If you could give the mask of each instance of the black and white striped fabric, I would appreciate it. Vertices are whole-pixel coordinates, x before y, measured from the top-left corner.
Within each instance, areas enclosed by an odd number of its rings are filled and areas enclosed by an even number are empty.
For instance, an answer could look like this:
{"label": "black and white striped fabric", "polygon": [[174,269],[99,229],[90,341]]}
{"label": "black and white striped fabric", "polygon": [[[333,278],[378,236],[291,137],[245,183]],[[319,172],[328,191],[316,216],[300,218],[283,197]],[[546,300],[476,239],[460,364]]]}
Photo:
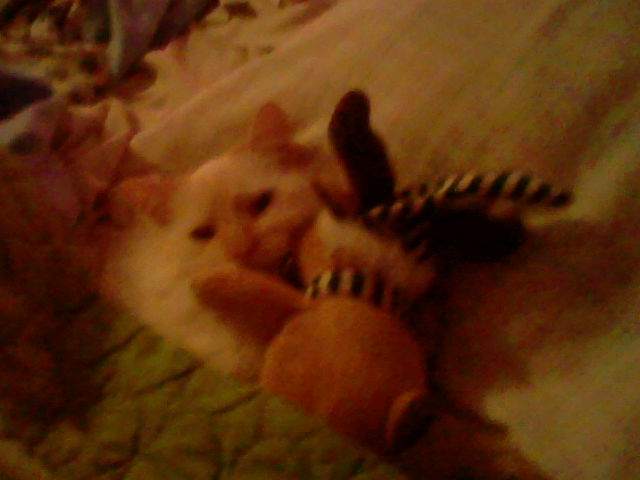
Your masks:
{"label": "black and white striped fabric", "polygon": [[478,173],[468,173],[461,175],[453,175],[447,178],[440,183],[434,195],[439,200],[473,195],[481,198],[492,199],[503,199],[533,205],[541,205],[551,207],[564,207],[570,202],[572,197],[570,192],[555,188],[548,183],[525,173],[515,171],[511,172],[476,174]]}
{"label": "black and white striped fabric", "polygon": [[455,207],[456,200],[469,199],[479,200],[488,207],[492,201],[505,200],[524,205],[536,205],[556,208],[568,205],[573,198],[570,192],[552,187],[551,185],[531,175],[519,172],[487,173],[467,173],[448,176],[431,189],[425,183],[412,186],[397,193],[393,202],[380,205],[363,213],[360,218],[364,225],[376,231],[392,233],[399,238],[407,252],[415,257],[416,261],[424,261],[432,255],[430,245],[431,221],[441,209]]}
{"label": "black and white striped fabric", "polygon": [[[368,228],[378,232],[390,233],[401,243],[405,251],[418,263],[430,259],[433,253],[431,246],[433,220],[442,209],[455,209],[456,200],[468,198],[480,200],[480,209],[485,201],[487,208],[492,201],[501,199],[528,205],[540,205],[555,208],[565,206],[571,202],[572,196],[570,192],[558,189],[530,175],[518,172],[490,173],[481,174],[471,172],[459,175],[452,175],[439,182],[436,188],[431,189],[424,183],[409,187],[396,193],[392,202],[380,205],[361,214],[359,220]],[[306,290],[306,298],[311,299],[334,295],[358,298],[393,314],[399,314],[407,306],[400,289],[386,281],[383,276],[354,269],[329,270],[315,278]]]}
{"label": "black and white striped fabric", "polygon": [[306,290],[306,299],[314,299],[329,296],[347,296],[359,299],[390,313],[400,315],[407,306],[400,288],[391,284],[381,275],[368,273],[354,269],[342,269],[324,272],[313,280]]}

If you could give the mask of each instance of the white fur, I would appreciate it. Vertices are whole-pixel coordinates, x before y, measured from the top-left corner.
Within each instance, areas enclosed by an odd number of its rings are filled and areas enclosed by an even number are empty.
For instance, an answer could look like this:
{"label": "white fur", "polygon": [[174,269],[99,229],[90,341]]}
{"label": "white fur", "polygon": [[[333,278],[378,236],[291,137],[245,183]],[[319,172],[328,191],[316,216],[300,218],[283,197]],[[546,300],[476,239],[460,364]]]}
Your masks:
{"label": "white fur", "polygon": [[414,300],[425,293],[431,284],[435,274],[433,264],[429,261],[418,263],[404,251],[399,242],[383,237],[366,229],[358,222],[347,220],[338,220],[328,212],[324,211],[319,215],[315,228],[328,251],[332,252],[332,261],[337,268],[355,268],[378,273],[395,285],[402,288],[408,300]]}
{"label": "white fur", "polygon": [[[206,163],[192,174],[180,180],[168,203],[169,219],[162,225],[145,215],[139,215],[114,244],[105,273],[105,285],[119,303],[160,334],[171,338],[197,355],[211,366],[244,379],[255,379],[261,362],[264,345],[240,332],[242,318],[223,318],[198,302],[191,289],[192,278],[210,267],[232,262],[260,269],[274,269],[291,247],[298,233],[313,221],[321,205],[312,185],[313,175],[307,168],[286,168],[269,158],[250,154],[223,157]],[[266,190],[273,191],[273,198],[268,208],[260,215],[252,215],[247,207],[255,196]],[[190,235],[193,228],[207,223],[217,230],[215,237],[208,241],[194,240]]]}

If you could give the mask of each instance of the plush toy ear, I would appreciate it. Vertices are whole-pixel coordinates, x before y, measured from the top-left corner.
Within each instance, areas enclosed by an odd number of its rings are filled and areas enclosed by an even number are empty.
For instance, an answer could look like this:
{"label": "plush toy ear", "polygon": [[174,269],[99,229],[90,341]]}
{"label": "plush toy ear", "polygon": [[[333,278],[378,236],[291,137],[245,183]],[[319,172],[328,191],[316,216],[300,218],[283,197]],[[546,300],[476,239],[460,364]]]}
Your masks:
{"label": "plush toy ear", "polygon": [[152,174],[139,177],[127,178],[111,189],[107,203],[107,214],[116,225],[123,227],[130,225],[138,215],[142,214],[150,217],[160,225],[167,223],[170,216],[169,201],[176,187],[176,180],[163,178],[158,175]]}
{"label": "plush toy ear", "polygon": [[329,125],[328,133],[331,143],[341,162],[360,201],[361,208],[366,210],[391,199],[395,188],[395,176],[389,161],[384,144],[372,130],[370,124],[370,107],[368,98],[362,91],[353,90],[343,96],[336,106]]}
{"label": "plush toy ear", "polygon": [[262,106],[258,112],[255,118],[251,134],[250,143],[251,148],[256,151],[270,151],[288,143],[291,139],[293,135],[293,128],[286,114],[276,103],[270,102]]}
{"label": "plush toy ear", "polygon": [[242,325],[235,326],[250,335],[264,341],[268,341],[279,332],[290,315],[307,308],[303,294],[299,291],[281,281],[278,277],[233,265],[212,268],[208,269],[192,280],[192,288],[197,298],[204,304],[216,311],[222,313],[231,318],[242,315]]}

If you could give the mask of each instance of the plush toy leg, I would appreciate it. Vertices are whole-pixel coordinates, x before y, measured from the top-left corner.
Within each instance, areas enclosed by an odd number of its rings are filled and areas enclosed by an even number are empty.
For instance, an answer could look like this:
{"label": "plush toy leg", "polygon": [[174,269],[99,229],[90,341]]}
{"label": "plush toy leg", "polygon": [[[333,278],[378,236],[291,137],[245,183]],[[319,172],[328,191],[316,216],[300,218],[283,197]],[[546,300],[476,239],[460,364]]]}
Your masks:
{"label": "plush toy leg", "polygon": [[392,455],[396,454],[414,444],[427,430],[434,418],[435,410],[433,403],[430,401],[430,397],[425,390],[419,389],[415,389],[404,393],[397,397],[393,403],[387,420],[385,436],[385,440],[387,452]]}
{"label": "plush toy leg", "polygon": [[341,297],[328,297],[312,302],[309,309],[289,318],[289,322],[268,346],[260,379],[261,385],[267,390],[287,399],[312,415],[320,416],[342,433],[352,437],[364,445],[380,453],[386,453],[388,440],[398,443],[413,430],[413,420],[418,419],[420,399],[426,396],[427,381],[424,363],[424,352],[398,319],[356,299]]}
{"label": "plush toy leg", "polygon": [[196,296],[201,302],[224,315],[242,318],[243,326],[251,330],[254,336],[266,341],[270,340],[283,326],[287,318],[294,313],[305,309],[307,305],[301,292],[284,283],[276,276],[232,265],[208,269],[192,280],[192,287]]}

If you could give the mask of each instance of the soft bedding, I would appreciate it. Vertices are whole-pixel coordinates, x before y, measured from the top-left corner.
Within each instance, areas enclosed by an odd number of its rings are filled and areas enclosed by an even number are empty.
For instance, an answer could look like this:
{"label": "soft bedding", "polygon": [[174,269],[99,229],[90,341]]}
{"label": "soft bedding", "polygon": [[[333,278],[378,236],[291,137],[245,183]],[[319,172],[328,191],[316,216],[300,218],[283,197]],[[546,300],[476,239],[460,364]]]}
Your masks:
{"label": "soft bedding", "polygon": [[[637,314],[638,292],[638,137],[640,8],[636,2],[540,1],[434,1],[398,2],[350,0],[339,3],[282,43],[267,57],[252,62],[213,83],[152,128],[140,132],[132,141],[131,152],[159,165],[198,163],[229,145],[242,120],[264,100],[277,99],[307,130],[308,139],[321,142],[328,111],[344,91],[355,86],[366,90],[372,99],[374,125],[387,141],[402,183],[469,169],[524,169],[576,189],[576,204],[557,220],[535,217],[531,241],[506,265],[465,266],[451,276],[447,316],[450,322],[437,374],[448,397],[506,426],[513,441],[553,479],[631,479],[639,474],[637,406],[639,401]],[[418,445],[412,454],[433,460]]]}
{"label": "soft bedding", "polygon": [[244,385],[204,368],[185,352],[152,334],[128,317],[94,306],[75,316],[73,328],[67,332],[69,345],[74,349],[75,368],[89,368],[90,374],[74,394],[93,398],[75,405],[75,409],[53,424],[26,427],[8,415],[2,415],[0,470],[3,479],[204,479],[296,479],[300,478],[363,479],[385,479],[402,478],[393,469],[334,433],[320,422],[309,419],[289,406],[251,386]]}
{"label": "soft bedding", "polygon": [[[75,126],[95,124],[91,140],[69,149],[75,186],[80,185],[79,200],[64,205],[66,231],[112,181],[149,165],[169,171],[192,167],[234,145],[256,110],[266,101],[275,100],[302,126],[301,142],[323,144],[327,119],[337,99],[350,88],[363,88],[372,100],[373,124],[388,144],[401,184],[471,169],[523,169],[575,189],[576,204],[559,217],[532,216],[531,239],[506,263],[460,266],[447,280],[444,335],[434,373],[443,396],[466,414],[467,423],[443,418],[398,462],[419,478],[504,478],[623,479],[640,477],[639,360],[638,300],[640,156],[640,7],[636,1],[538,0],[532,1],[442,0],[395,2],[372,0],[281,2],[259,0],[212,12],[183,36],[145,57],[143,70],[122,81],[112,95],[96,106],[74,112]],[[285,472],[262,474],[270,478],[304,478],[300,472],[313,472],[319,478],[347,478],[369,462],[340,450],[344,473],[327,473],[308,459],[326,450],[304,450],[299,461],[283,461],[298,438],[306,438],[307,426],[285,427],[293,436],[266,435],[268,447],[250,447],[256,437],[254,419],[287,419],[292,413],[253,416],[224,410],[226,405],[265,413],[273,400],[234,384],[229,393],[200,393],[190,398],[192,389],[218,389],[218,376],[192,367],[189,359],[178,353],[157,371],[153,355],[171,356],[174,350],[146,351],[147,333],[138,336],[103,362],[124,362],[108,385],[119,395],[143,390],[144,395],[130,399],[142,426],[136,435],[114,438],[108,425],[88,429],[90,442],[113,442],[116,453],[106,459],[90,448],[82,449],[77,468],[95,468],[94,473],[73,473],[74,447],[63,445],[79,434],[71,426],[48,430],[33,453],[63,478],[121,478],[118,468],[137,478],[155,478],[134,469],[149,469],[180,451],[177,471],[211,476],[224,464],[232,476],[272,458]],[[171,442],[183,439],[165,433],[193,426],[203,443],[173,447]],[[516,450],[540,471],[526,476],[503,452]],[[109,396],[95,407],[94,420],[109,422]],[[153,432],[132,463],[130,456],[146,427]],[[480,419],[499,425],[477,436],[470,432]],[[179,412],[169,429],[157,429],[152,422]],[[184,405],[203,407],[208,422],[196,420]],[[152,369],[148,378],[135,376],[133,366]],[[281,432],[282,427],[271,425],[260,432]],[[209,445],[205,461],[199,456],[202,445]],[[65,438],[56,454],[57,434]],[[148,417],[155,407],[163,412]],[[163,384],[158,391],[146,387]],[[222,463],[210,459],[221,454]]]}

